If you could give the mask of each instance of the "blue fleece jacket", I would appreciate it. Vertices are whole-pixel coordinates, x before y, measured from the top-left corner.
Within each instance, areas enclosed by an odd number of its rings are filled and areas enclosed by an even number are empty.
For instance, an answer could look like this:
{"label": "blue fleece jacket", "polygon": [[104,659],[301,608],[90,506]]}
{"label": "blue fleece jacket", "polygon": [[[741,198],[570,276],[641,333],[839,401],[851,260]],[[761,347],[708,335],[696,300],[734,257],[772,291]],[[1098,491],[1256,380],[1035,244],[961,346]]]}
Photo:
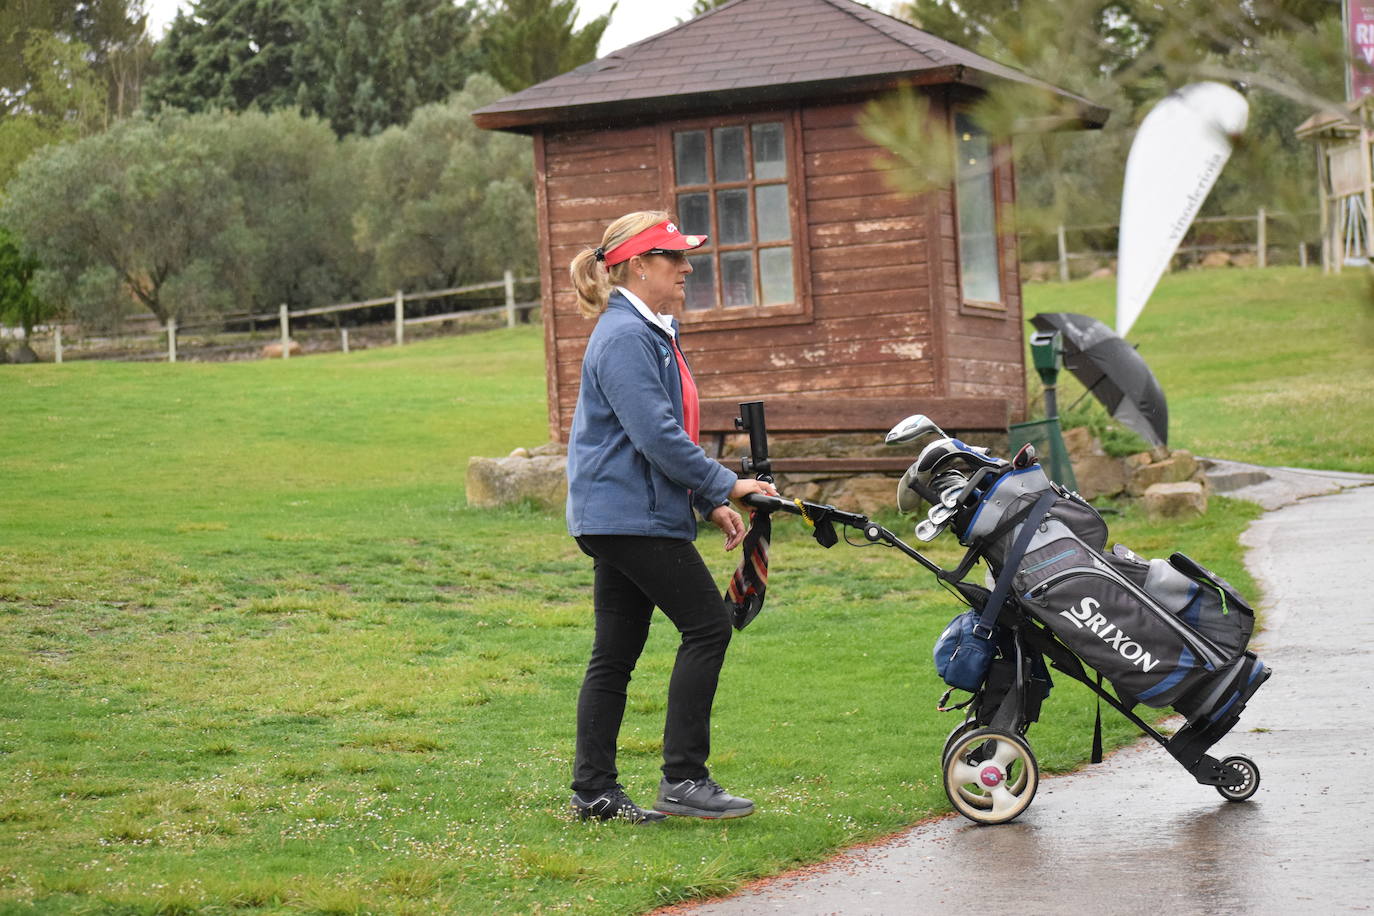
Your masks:
{"label": "blue fleece jacket", "polygon": [[646,320],[623,295],[615,291],[590,336],[582,364],[581,385],[569,438],[567,524],[572,535],[619,534],[693,539],[697,533],[693,507],[704,516],[725,501],[738,476],[710,457],[688,437],[683,427],[681,380],[669,333]]}

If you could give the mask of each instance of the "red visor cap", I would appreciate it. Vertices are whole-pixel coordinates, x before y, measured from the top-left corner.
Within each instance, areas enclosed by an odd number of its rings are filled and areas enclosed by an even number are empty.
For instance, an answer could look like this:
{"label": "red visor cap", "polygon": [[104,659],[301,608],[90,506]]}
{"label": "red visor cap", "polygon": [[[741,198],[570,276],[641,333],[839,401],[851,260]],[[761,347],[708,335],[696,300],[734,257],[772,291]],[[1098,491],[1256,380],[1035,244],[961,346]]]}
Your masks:
{"label": "red visor cap", "polygon": [[705,244],[709,237],[702,235],[683,235],[671,220],[666,220],[644,230],[605,253],[605,262],[608,267],[627,261],[633,257],[654,249],[675,250],[689,250],[697,248]]}

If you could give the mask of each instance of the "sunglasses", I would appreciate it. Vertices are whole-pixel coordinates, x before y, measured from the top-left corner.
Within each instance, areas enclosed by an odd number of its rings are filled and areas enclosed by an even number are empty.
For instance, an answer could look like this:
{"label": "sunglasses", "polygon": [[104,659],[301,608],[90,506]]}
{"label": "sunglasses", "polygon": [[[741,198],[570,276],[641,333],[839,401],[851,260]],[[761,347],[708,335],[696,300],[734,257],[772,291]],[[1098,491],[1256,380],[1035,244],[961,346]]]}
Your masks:
{"label": "sunglasses", "polygon": [[683,250],[651,249],[643,253],[650,255],[657,255],[665,257],[676,263],[681,263],[687,259],[687,252]]}

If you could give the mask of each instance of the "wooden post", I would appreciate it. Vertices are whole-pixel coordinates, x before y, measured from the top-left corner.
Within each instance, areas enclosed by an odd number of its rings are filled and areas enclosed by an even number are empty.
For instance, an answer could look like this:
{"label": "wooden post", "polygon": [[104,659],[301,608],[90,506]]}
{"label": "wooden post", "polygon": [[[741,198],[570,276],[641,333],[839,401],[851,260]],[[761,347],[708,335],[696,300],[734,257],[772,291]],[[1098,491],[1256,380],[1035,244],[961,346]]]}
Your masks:
{"label": "wooden post", "polygon": [[166,328],[168,359],[169,363],[175,363],[177,360],[177,325],[175,317],[173,316],[167,320]]}
{"label": "wooden post", "polygon": [[1362,109],[1359,113],[1361,120],[1361,129],[1359,137],[1363,187],[1365,258],[1374,258],[1374,167],[1370,163],[1371,145],[1371,131],[1368,124],[1368,114]]}
{"label": "wooden post", "polygon": [[347,328],[340,328],[341,340],[341,351],[346,354],[350,352],[349,341],[349,332]]}
{"label": "wooden post", "polygon": [[60,323],[55,326],[54,333],[54,355],[55,363],[60,364],[63,362],[63,351],[62,326]]}
{"label": "wooden post", "polygon": [[1259,268],[1267,268],[1267,224],[1265,207],[1261,206],[1258,210],[1257,217],[1256,262]]}
{"label": "wooden post", "polygon": [[504,273],[505,295],[505,303],[507,319],[507,328],[514,328],[516,324],[515,304],[514,293],[514,279],[512,271],[506,270]]}
{"label": "wooden post", "polygon": [[1331,227],[1333,209],[1330,205],[1327,144],[1323,141],[1317,144],[1318,191],[1320,215],[1319,220],[1322,230],[1322,241],[1320,253],[1323,274],[1332,273],[1332,260],[1334,256],[1330,242],[1332,232]]}
{"label": "wooden post", "polygon": [[289,359],[290,353],[290,335],[289,312],[287,304],[283,303],[279,307],[280,337],[281,352],[282,359]]}
{"label": "wooden post", "polygon": [[1306,242],[1301,242],[1298,247],[1299,249],[1299,266],[1305,269],[1308,265],[1308,252]]}
{"label": "wooden post", "polygon": [[404,303],[403,292],[398,289],[395,294],[395,341],[398,346],[403,345],[404,341]]}
{"label": "wooden post", "polygon": [[1067,251],[1065,227],[1061,224],[1057,228],[1057,235],[1059,266],[1059,274],[1061,282],[1068,282],[1070,277],[1069,272],[1068,255]]}

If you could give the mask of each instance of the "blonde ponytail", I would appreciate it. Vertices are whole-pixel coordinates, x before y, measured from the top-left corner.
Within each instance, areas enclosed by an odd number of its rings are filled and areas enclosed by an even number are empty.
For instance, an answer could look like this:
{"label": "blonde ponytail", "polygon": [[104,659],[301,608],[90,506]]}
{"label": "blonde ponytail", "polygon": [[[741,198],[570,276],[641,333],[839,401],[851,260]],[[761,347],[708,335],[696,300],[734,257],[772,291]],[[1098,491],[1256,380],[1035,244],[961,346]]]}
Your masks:
{"label": "blonde ponytail", "polygon": [[569,268],[572,282],[576,292],[578,308],[584,317],[595,318],[605,309],[613,286],[623,283],[629,271],[629,261],[623,262],[607,269],[598,253],[609,251],[648,228],[671,218],[668,213],[661,211],[639,211],[622,216],[607,227],[599,249],[586,248],[573,257]]}

